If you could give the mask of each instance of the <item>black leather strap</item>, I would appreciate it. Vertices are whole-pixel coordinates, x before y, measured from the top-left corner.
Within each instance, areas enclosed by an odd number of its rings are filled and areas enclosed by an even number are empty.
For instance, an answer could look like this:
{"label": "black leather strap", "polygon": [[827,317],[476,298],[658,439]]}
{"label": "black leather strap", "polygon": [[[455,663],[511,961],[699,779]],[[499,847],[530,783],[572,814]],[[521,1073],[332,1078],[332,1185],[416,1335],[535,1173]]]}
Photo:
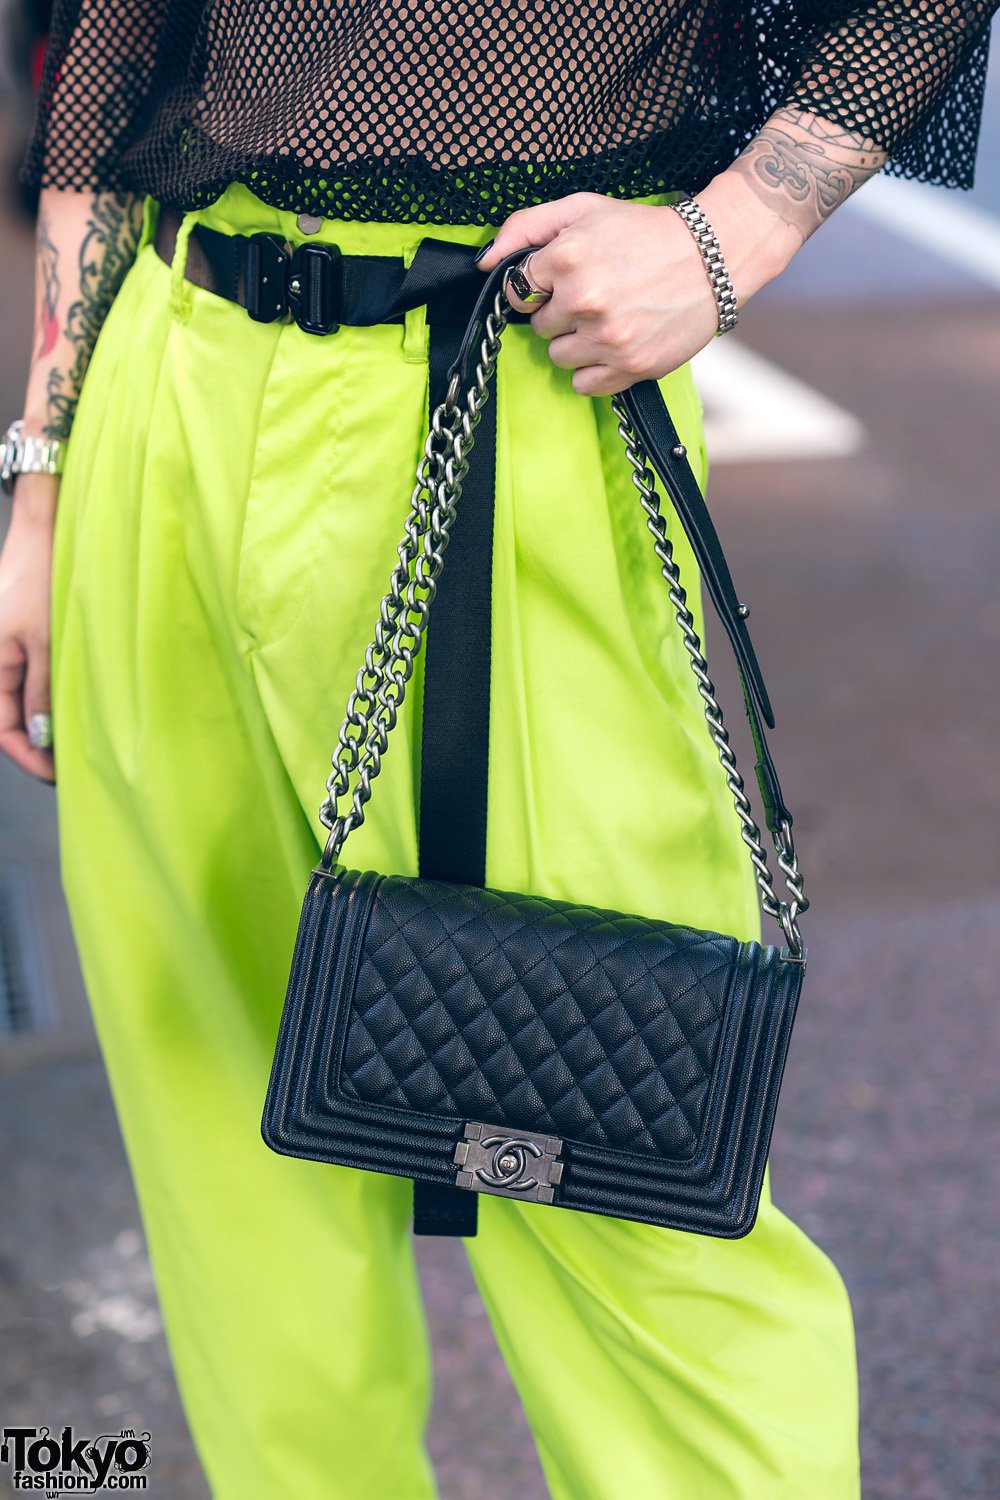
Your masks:
{"label": "black leather strap", "polygon": [[625,403],[642,444],[660,474],[691,543],[714,605],[728,635],[757,707],[769,726],[774,727],[774,717],[752,643],[744,620],[726,558],[703,497],[684,454],[675,453],[680,441],[658,385],[652,381],[642,381],[625,393]]}
{"label": "black leather strap", "polygon": [[777,773],[766,739],[764,724],[774,727],[773,711],[720,540],[657,383],[644,380],[624,392],[623,401],[651,465],[658,476],[681,521],[697,559],[711,599],[733,647],[756,755],[755,771],[768,830],[773,834],[780,832],[783,824],[792,825],[792,816],[784,802]]}
{"label": "black leather strap", "polygon": [[[673,505],[691,543],[711,599],[736,654],[743,695],[757,757],[755,769],[767,826],[774,835],[786,823],[790,827],[793,819],[785,803],[763,725],[774,726],[773,710],[719,538],[656,381],[637,382],[623,394],[623,401],[649,461]],[[538,246],[522,249],[505,258],[485,277],[449,377],[457,375],[463,391],[467,389],[486,311],[496,295],[506,271]]]}

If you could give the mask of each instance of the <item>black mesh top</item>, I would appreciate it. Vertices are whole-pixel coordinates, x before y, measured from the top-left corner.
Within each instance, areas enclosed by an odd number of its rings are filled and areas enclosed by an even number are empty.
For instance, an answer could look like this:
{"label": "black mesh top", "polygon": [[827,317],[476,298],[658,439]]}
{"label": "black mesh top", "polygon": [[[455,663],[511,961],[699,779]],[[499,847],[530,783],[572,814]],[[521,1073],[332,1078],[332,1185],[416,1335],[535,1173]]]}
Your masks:
{"label": "black mesh top", "polygon": [[30,185],[142,191],[182,209],[206,206],[232,181],[241,181],[274,206],[346,218],[494,224],[518,207],[582,190],[633,198],[677,187],[697,190],[736,156],[776,106],[805,107],[872,137],[890,153],[890,171],[952,186],[971,186],[985,77],[989,20],[999,0],[641,0],[400,0],[127,0],[56,0],[34,131],[21,174]]}

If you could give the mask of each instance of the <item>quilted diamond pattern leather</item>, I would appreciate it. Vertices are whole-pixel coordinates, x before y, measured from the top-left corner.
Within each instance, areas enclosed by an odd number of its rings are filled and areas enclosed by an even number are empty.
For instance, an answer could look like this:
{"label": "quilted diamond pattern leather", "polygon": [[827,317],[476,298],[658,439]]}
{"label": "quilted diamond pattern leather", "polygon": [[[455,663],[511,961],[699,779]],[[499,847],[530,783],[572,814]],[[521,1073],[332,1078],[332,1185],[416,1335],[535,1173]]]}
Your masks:
{"label": "quilted diamond pattern leather", "polygon": [[716,1059],[731,967],[731,944],[718,935],[567,903],[402,877],[385,886],[371,912],[355,988],[339,1081],[343,1093],[369,1102],[493,1122],[631,1151],[681,1158],[694,1154],[703,1122],[709,1081]]}
{"label": "quilted diamond pattern leather", "polygon": [[262,1121],[263,1140],[284,1154],[454,1186],[455,1149],[475,1121],[562,1140],[555,1205],[728,1238],[747,1233],[756,1215],[785,1057],[801,985],[802,967],[784,962],[777,949],[657,921],[527,896],[372,873],[315,871],[305,897]]}

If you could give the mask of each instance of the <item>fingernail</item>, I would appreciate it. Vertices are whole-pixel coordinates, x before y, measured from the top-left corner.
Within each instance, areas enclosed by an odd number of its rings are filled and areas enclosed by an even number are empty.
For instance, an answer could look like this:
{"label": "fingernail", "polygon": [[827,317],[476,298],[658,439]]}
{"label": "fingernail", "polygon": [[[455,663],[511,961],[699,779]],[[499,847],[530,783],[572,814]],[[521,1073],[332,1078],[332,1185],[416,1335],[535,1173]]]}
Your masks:
{"label": "fingernail", "polygon": [[478,264],[494,244],[495,242],[495,238],[489,241],[482,247],[474,258],[474,263]]}

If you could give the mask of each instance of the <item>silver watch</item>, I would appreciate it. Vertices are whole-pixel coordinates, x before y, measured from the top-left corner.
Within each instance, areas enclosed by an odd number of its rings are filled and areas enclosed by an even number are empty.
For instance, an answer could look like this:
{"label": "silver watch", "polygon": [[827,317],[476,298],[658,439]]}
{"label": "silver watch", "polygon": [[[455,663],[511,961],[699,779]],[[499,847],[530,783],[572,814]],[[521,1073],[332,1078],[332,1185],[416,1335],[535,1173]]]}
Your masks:
{"label": "silver watch", "polygon": [[8,495],[13,494],[14,478],[18,473],[45,473],[56,476],[62,473],[68,444],[66,440],[24,435],[22,418],[11,423],[0,442],[0,488]]}

